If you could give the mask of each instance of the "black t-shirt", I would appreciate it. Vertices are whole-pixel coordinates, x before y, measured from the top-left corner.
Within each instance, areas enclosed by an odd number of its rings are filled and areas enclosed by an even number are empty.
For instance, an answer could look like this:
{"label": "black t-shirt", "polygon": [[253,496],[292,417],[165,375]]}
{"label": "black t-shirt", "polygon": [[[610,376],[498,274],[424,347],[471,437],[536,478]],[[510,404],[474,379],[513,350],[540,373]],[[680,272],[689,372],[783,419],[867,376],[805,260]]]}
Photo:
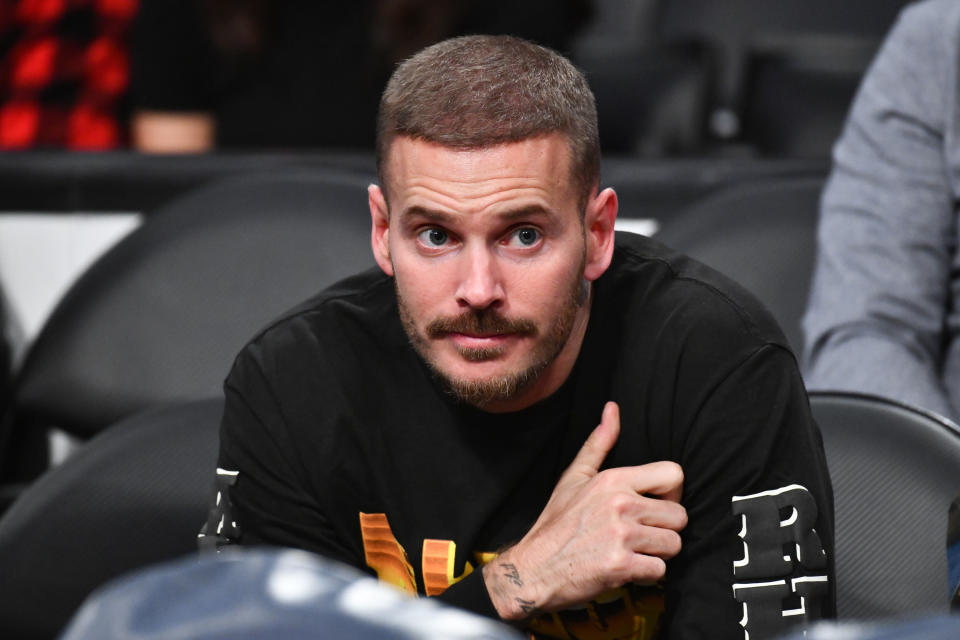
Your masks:
{"label": "black t-shirt", "polygon": [[208,522],[207,534],[221,542],[282,545],[307,549],[377,573],[380,578],[494,616],[478,566],[492,554],[521,538],[539,515],[559,477],[600,419],[605,401],[617,401],[621,410],[621,434],[604,467],[636,465],[661,460],[677,461],[685,472],[683,503],[689,515],[681,553],[669,563],[665,583],[657,587],[624,587],[576,610],[541,616],[532,626],[537,633],[562,635],[559,626],[576,637],[652,637],[659,627],[667,638],[744,638],[744,623],[752,640],[773,636],[792,624],[834,614],[832,494],[820,439],[792,353],[770,315],[744,290],[717,273],[646,238],[618,232],[613,264],[596,283],[587,333],[572,374],[552,397],[515,414],[490,414],[459,404],[446,395],[411,347],[399,321],[392,280],[373,270],[338,283],[261,332],[239,355],[225,385],[226,400],[218,475],[222,490]]}

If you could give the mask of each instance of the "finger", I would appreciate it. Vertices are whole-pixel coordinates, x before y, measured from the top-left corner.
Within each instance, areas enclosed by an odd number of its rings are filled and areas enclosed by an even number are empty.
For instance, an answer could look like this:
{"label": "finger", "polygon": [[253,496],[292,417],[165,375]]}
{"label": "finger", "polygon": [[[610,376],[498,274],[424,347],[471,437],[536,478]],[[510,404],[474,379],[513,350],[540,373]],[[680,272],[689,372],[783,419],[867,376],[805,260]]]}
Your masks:
{"label": "finger", "polygon": [[641,585],[650,585],[654,584],[665,577],[666,571],[666,565],[665,560],[657,556],[635,553],[630,560],[630,565],[628,569],[628,581]]}
{"label": "finger", "polygon": [[659,461],[643,465],[610,469],[603,473],[615,476],[613,481],[631,489],[635,492],[642,495],[652,495],[673,502],[679,503],[682,497],[682,489],[684,476],[682,468],[678,464],[668,461]]}
{"label": "finger", "polygon": [[641,526],[637,530],[628,542],[634,552],[667,560],[678,555],[682,547],[681,537],[676,531],[654,527]]}
{"label": "finger", "polygon": [[618,438],[620,425],[619,416],[619,406],[614,402],[607,402],[602,413],[601,423],[596,427],[584,443],[565,474],[573,472],[591,476],[595,475]]}
{"label": "finger", "polygon": [[685,508],[680,504],[662,499],[637,496],[629,505],[621,510],[621,516],[630,521],[637,522],[642,526],[648,526],[675,531],[681,531],[687,524],[687,514]]}

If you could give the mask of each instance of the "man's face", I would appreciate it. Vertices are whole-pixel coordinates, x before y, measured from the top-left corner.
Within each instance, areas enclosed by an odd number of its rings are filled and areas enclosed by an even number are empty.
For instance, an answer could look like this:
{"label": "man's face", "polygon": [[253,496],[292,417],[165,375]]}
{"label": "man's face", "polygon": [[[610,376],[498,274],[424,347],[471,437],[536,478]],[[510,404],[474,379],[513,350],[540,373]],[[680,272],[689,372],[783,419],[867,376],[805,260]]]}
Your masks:
{"label": "man's face", "polygon": [[483,149],[464,151],[402,137],[393,140],[387,160],[389,211],[378,187],[370,187],[374,250],[380,267],[394,277],[402,322],[416,350],[455,395],[472,404],[493,410],[513,410],[531,404],[560,386],[578,353],[588,315],[586,280],[600,276],[593,267],[587,274],[590,244],[578,207],[578,194],[570,176],[570,152],[564,136],[552,135]]}

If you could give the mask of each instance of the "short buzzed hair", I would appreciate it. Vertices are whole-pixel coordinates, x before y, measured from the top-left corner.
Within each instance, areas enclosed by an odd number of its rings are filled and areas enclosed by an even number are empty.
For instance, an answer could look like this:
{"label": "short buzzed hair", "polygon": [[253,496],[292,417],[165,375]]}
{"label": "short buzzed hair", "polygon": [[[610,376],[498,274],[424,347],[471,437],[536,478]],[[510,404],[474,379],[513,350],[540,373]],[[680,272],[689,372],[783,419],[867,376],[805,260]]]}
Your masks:
{"label": "short buzzed hair", "polygon": [[478,149],[556,133],[565,134],[570,148],[572,177],[579,192],[581,211],[599,179],[600,157],[596,110],[593,95],[584,76],[564,57],[552,50],[515,37],[478,35],[452,38],[428,47],[400,64],[387,84],[380,102],[377,126],[377,167],[381,184],[386,185],[385,169],[390,145],[395,137],[405,136],[453,148]]}

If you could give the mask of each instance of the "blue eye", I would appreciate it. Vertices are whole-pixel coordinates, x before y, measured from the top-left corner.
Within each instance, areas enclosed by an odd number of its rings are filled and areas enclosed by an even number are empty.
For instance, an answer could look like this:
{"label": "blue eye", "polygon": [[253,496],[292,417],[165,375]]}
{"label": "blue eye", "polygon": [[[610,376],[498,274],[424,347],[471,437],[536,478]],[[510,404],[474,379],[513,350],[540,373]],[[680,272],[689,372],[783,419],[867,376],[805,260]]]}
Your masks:
{"label": "blue eye", "polygon": [[520,245],[527,247],[535,245],[541,239],[541,234],[537,229],[530,227],[523,227],[515,230],[511,235],[511,242],[515,241],[520,243]]}
{"label": "blue eye", "polygon": [[420,241],[427,246],[432,247],[439,247],[443,245],[448,241],[449,237],[446,231],[438,228],[429,228],[420,232],[418,235]]}

